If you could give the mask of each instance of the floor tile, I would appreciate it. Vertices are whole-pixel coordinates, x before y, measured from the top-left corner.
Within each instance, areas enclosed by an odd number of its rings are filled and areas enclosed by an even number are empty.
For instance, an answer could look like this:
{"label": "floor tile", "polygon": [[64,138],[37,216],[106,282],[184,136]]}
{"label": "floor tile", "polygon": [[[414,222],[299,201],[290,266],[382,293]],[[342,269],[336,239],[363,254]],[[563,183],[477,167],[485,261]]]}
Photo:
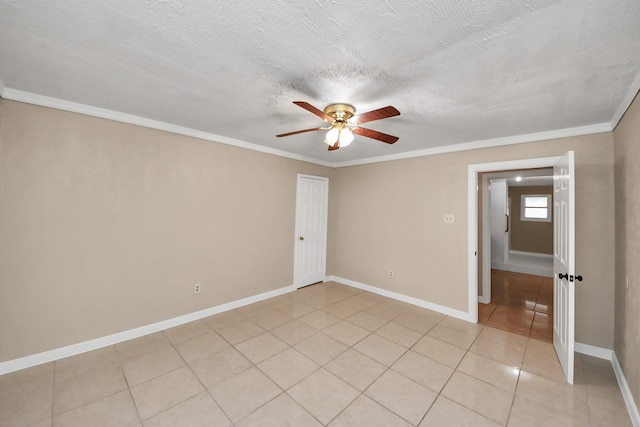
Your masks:
{"label": "floor tile", "polygon": [[261,372],[255,368],[251,368],[210,389],[210,392],[212,396],[232,422],[236,422],[271,400],[282,392],[280,388]]}
{"label": "floor tile", "polygon": [[574,418],[578,418],[583,414],[588,414],[589,412],[586,388],[584,385],[570,385],[562,381],[556,381],[528,373],[523,370],[520,375],[517,388],[516,395],[538,403],[545,406],[551,410],[559,411],[563,411]]}
{"label": "floor tile", "polygon": [[301,427],[321,427],[322,424],[291,398],[287,394],[283,393],[268,403],[241,420],[235,425],[238,427],[278,427],[282,426]]}
{"label": "floor tile", "polygon": [[436,392],[440,392],[451,376],[454,370],[451,368],[424,356],[412,351],[408,351],[397,361],[391,367],[391,369],[416,382]]}
{"label": "floor tile", "polygon": [[62,359],[55,362],[55,377],[57,382],[64,381],[76,376],[99,370],[108,371],[115,368],[120,368],[120,361],[114,346],[110,346],[102,348]]}
{"label": "floor tile", "polygon": [[318,311],[313,312],[299,318],[299,320],[303,322],[316,329],[321,330],[326,328],[340,321],[340,318],[329,314],[323,311],[318,310]]}
{"label": "floor tile", "polygon": [[161,350],[166,350],[167,348],[171,348],[171,344],[167,337],[161,331],[138,338],[120,343],[115,345],[115,348],[121,361],[124,362],[151,353]]}
{"label": "floor tile", "polygon": [[347,321],[342,321],[331,326],[322,332],[349,346],[352,346],[370,334],[368,330],[359,327]]}
{"label": "floor tile", "polygon": [[520,371],[520,367],[506,365],[474,353],[468,352],[458,367],[458,371],[466,374],[501,388],[510,393],[514,393],[518,380]]}
{"label": "floor tile", "polygon": [[378,329],[375,333],[380,336],[408,348],[415,344],[422,336],[422,334],[391,321]]}
{"label": "floor tile", "polygon": [[216,333],[212,331],[182,342],[174,347],[187,363],[191,363],[229,347],[230,347],[230,344]]}
{"label": "floor tile", "polygon": [[356,426],[379,427],[410,427],[411,425],[406,421],[366,396],[361,395],[352,403],[337,417],[328,425],[331,427],[349,427]]}
{"label": "floor tile", "polygon": [[287,393],[323,424],[327,424],[332,420],[358,396],[359,392],[348,384],[321,368],[291,388]]}
{"label": "floor tile", "polygon": [[333,316],[337,317],[341,319],[345,319],[355,314],[361,310],[358,308],[341,301],[341,302],[336,303],[322,309],[327,313]]}
{"label": "floor tile", "polygon": [[97,425],[97,419],[101,427],[135,427],[140,425],[140,420],[137,413],[129,391],[123,391],[97,401],[62,414],[54,418],[53,427],[84,427]]}
{"label": "floor tile", "polygon": [[277,384],[285,391],[315,371],[320,367],[317,364],[293,348],[290,348],[282,352],[265,361],[258,364],[258,368]]}
{"label": "floor tile", "polygon": [[373,315],[366,312],[361,311],[350,317],[346,319],[348,321],[359,327],[367,330],[371,332],[375,331],[382,326],[388,322],[383,319]]}
{"label": "floor tile", "polygon": [[226,340],[233,345],[237,344],[259,335],[266,331],[250,320],[244,320],[239,322],[238,322],[220,329],[217,332]]}
{"label": "floor tile", "polygon": [[295,348],[299,351],[318,364],[323,365],[330,361],[349,348],[347,346],[333,338],[321,332],[320,332],[304,340],[296,345]]}
{"label": "floor tile", "polygon": [[277,309],[274,309],[270,311],[262,314],[252,319],[257,325],[268,331],[269,331],[279,326],[294,320],[293,317],[290,316]]}
{"label": "floor tile", "polygon": [[487,427],[499,427],[501,425],[465,407],[442,396],[439,396],[419,425],[419,427]]}
{"label": "floor tile", "polygon": [[197,320],[162,331],[173,345],[178,344],[189,339],[199,336],[211,331],[207,324],[201,320]]}
{"label": "floor tile", "polygon": [[442,395],[502,425],[506,424],[511,406],[513,395],[499,388],[459,372],[455,372],[443,390]]}
{"label": "floor tile", "polygon": [[252,366],[251,362],[235,349],[230,347],[225,349],[204,358],[198,360],[190,364],[190,366],[195,374],[204,385],[205,387],[209,388],[218,384],[248,369]]}
{"label": "floor tile", "polygon": [[[572,415],[561,409],[559,410],[526,398],[516,394],[509,418],[508,426],[513,427],[540,427],[555,426],[580,427],[591,426],[588,413]],[[606,426],[612,426],[615,424],[610,424]]]}
{"label": "floor tile", "polygon": [[349,349],[327,364],[325,368],[339,378],[348,383],[357,389],[363,391],[379,377],[382,373],[386,371],[387,367],[379,363],[357,351]]}
{"label": "floor tile", "polygon": [[298,320],[293,321],[280,326],[270,332],[283,341],[292,346],[315,334],[318,330]]}
{"label": "floor tile", "polygon": [[231,422],[207,392],[202,392],[171,408],[155,416],[144,422],[144,427],[174,427],[178,426],[201,427],[208,427],[215,426],[224,427],[231,426]]}
{"label": "floor tile", "polygon": [[427,336],[423,336],[411,349],[414,351],[452,368],[456,368],[466,353],[464,349],[434,338]]}
{"label": "floor tile", "polygon": [[301,302],[294,302],[277,308],[279,310],[291,317],[296,319],[300,317],[310,313],[316,310],[314,307],[308,305]]}
{"label": "floor tile", "polygon": [[276,354],[290,347],[290,346],[266,331],[265,333],[236,345],[236,349],[255,364],[267,359]]}
{"label": "floor tile", "polygon": [[183,360],[173,347],[168,347],[149,353],[147,353],[134,359],[131,359],[123,363],[123,369],[129,386],[135,385],[174,370],[184,365]]}
{"label": "floor tile", "polygon": [[429,336],[454,345],[466,350],[472,345],[480,331],[464,331],[457,329],[455,329],[445,326],[439,324],[429,331],[427,335]]}
{"label": "floor tile", "polygon": [[554,349],[553,344],[533,339],[529,339],[522,366],[522,370],[545,378],[554,380],[563,383],[565,382],[563,372],[557,356]]}
{"label": "floor tile", "polygon": [[436,326],[440,321],[443,317],[438,317],[428,314],[418,314],[415,312],[411,313],[404,313],[395,318],[394,322],[400,325],[416,331],[422,334],[424,334],[428,332]]}
{"label": "floor tile", "polygon": [[90,371],[83,374],[66,379],[60,380],[56,379],[54,390],[54,400],[53,415],[60,414],[108,396],[120,391],[128,389],[121,366],[116,366],[110,369]]}
{"label": "floor tile", "polygon": [[426,413],[437,396],[437,393],[391,370],[387,371],[368,388],[364,393],[370,398],[414,425],[417,425]]}
{"label": "floor tile", "polygon": [[389,366],[395,362],[407,349],[401,346],[374,334],[367,337],[353,346],[354,349],[375,360],[387,366]]}
{"label": "floor tile", "polygon": [[204,391],[204,389],[201,384],[189,368],[185,366],[176,370],[132,387],[131,393],[141,418],[145,420],[166,410],[171,407],[180,403]]}
{"label": "floor tile", "polygon": [[241,315],[238,311],[234,310],[224,312],[210,316],[206,318],[202,319],[209,327],[217,331],[223,328],[227,327],[245,320],[244,316]]}
{"label": "floor tile", "polygon": [[26,425],[51,418],[53,397],[54,371],[54,363],[48,363],[42,365],[7,374],[0,376],[0,426]]}

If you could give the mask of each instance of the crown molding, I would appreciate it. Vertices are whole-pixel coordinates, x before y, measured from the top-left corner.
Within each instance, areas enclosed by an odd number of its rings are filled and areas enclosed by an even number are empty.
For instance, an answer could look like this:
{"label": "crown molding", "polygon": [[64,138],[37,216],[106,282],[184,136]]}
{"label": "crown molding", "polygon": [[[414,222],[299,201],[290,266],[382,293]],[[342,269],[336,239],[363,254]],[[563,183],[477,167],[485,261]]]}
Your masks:
{"label": "crown molding", "polygon": [[427,149],[369,158],[344,162],[334,163],[333,166],[337,168],[404,159],[448,153],[501,146],[548,140],[568,137],[572,137],[607,132],[612,130],[609,122],[602,123],[577,127],[534,133],[491,139],[470,142],[452,145],[436,147]]}
{"label": "crown molding", "polygon": [[332,163],[319,160],[281,150],[271,148],[241,140],[168,123],[116,111],[41,95],[5,87],[1,96],[6,99],[77,113],[140,126],[224,144],[287,158],[316,164],[329,167],[333,167]]}
{"label": "crown molding", "polygon": [[616,110],[612,119],[610,123],[611,130],[615,129],[640,90],[640,73],[639,71],[632,83],[627,94]]}
{"label": "crown molding", "polygon": [[[296,160],[333,168],[338,168],[397,160],[463,151],[501,146],[594,134],[612,131],[636,95],[630,92],[618,109],[614,118],[611,122],[607,122],[577,127],[484,140],[437,147],[395,154],[341,162],[328,162],[228,137],[129,114],[46,96],[4,87],[0,80],[0,93],[3,98],[111,120],[192,137]],[[640,73],[633,83],[636,93],[640,85]]]}

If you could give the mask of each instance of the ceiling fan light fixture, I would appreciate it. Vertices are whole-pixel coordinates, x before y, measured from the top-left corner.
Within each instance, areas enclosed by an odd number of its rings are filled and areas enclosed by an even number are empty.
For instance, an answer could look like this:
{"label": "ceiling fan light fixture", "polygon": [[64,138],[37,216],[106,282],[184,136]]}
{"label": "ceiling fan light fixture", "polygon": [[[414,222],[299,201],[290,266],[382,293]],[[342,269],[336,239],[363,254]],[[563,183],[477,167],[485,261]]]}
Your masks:
{"label": "ceiling fan light fixture", "polygon": [[339,147],[345,147],[351,144],[354,138],[352,131],[342,122],[336,122],[327,133],[325,139],[325,143],[330,146],[334,146],[337,142]]}

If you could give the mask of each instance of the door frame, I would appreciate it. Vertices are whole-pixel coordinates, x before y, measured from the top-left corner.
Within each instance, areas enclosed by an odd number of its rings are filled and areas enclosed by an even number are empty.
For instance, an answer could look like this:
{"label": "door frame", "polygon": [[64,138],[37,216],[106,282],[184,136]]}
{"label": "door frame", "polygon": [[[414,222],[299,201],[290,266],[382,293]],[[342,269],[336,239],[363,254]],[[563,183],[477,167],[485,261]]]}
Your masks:
{"label": "door frame", "polygon": [[298,173],[296,180],[296,198],[294,217],[295,215],[294,236],[293,279],[293,286],[298,289],[309,284],[301,284],[298,272],[298,246],[299,242],[298,238],[299,224],[299,201],[298,196],[301,179],[312,179],[325,182],[326,188],[324,206],[325,210],[323,214],[324,218],[323,226],[323,235],[322,240],[323,250],[321,256],[321,270],[324,272],[322,281],[326,279],[327,240],[328,227],[329,178],[306,174]]}
{"label": "door frame", "polygon": [[[469,164],[468,169],[468,310],[471,320],[477,324],[478,318],[478,304],[479,300],[478,283],[478,220],[478,172],[496,172],[521,169],[528,169],[553,167],[562,156],[550,157],[523,159],[476,164]],[[489,256],[483,256],[483,273],[486,278],[486,271],[491,268],[491,257],[489,252]],[[487,236],[483,232],[483,255],[485,254]],[[486,290],[483,286],[483,296]],[[484,196],[487,191],[483,191]],[[486,203],[482,203],[485,208]]]}

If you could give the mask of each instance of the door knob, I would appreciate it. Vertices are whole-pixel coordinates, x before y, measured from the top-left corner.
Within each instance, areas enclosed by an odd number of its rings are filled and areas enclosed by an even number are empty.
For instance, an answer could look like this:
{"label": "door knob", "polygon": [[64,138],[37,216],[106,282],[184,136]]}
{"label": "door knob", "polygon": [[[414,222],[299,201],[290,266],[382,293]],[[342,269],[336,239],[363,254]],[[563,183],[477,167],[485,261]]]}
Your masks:
{"label": "door knob", "polygon": [[299,240],[302,241],[304,240],[304,237],[303,236],[299,236]]}
{"label": "door knob", "polygon": [[561,279],[567,279],[568,281],[569,277],[568,273],[562,274],[563,273],[559,273],[558,277]]}

